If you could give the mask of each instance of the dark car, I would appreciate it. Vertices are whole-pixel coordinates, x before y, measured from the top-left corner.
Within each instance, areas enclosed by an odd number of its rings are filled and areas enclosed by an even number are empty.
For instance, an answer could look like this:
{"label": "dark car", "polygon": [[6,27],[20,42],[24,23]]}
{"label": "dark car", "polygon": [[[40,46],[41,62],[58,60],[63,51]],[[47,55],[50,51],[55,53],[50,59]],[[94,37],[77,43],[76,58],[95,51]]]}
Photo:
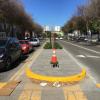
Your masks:
{"label": "dark car", "polygon": [[6,38],[4,39],[0,39],[0,69],[4,68],[9,69],[10,65],[18,59],[21,55],[21,47],[18,40],[15,38]]}

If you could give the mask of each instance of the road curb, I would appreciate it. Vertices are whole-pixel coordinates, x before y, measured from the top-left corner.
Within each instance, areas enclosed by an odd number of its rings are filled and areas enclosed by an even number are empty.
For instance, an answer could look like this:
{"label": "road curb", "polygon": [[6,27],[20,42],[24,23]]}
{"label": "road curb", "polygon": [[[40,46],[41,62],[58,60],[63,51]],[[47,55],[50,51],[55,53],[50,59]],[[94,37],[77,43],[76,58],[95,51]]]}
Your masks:
{"label": "road curb", "polygon": [[78,82],[85,78],[86,74],[86,70],[84,69],[82,69],[81,73],[75,75],[62,77],[48,76],[46,76],[34,73],[28,68],[26,68],[26,75],[28,78],[40,81],[53,82],[58,82],[65,83],[69,83]]}

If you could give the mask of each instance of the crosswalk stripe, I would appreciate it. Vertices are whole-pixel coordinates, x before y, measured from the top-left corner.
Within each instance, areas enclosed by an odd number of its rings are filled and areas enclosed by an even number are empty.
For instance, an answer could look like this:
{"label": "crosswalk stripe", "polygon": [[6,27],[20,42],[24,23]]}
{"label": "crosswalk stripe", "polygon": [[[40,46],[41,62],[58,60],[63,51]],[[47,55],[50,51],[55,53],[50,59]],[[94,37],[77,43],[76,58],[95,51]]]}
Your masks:
{"label": "crosswalk stripe", "polygon": [[87,100],[86,96],[85,96],[83,91],[81,89],[79,85],[75,85],[73,86],[67,86],[63,88],[65,99],[66,100]]}
{"label": "crosswalk stripe", "polygon": [[41,100],[41,91],[40,86],[35,86],[35,87],[32,93],[31,100]]}
{"label": "crosswalk stripe", "polygon": [[25,84],[24,88],[18,99],[19,100],[41,100],[41,90],[39,85],[37,85],[30,83],[26,83],[28,84]]}
{"label": "crosswalk stripe", "polygon": [[28,88],[31,86],[29,84],[25,84],[24,87],[24,88],[18,99],[19,100],[30,100],[31,94],[32,94],[32,90]]}

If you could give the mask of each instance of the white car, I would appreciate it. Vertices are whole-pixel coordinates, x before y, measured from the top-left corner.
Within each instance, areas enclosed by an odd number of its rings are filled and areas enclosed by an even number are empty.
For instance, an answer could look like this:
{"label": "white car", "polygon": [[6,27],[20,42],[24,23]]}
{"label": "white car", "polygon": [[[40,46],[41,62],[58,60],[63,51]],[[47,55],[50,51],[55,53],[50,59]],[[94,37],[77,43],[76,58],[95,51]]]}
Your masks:
{"label": "white car", "polygon": [[62,36],[61,38],[60,36],[60,40],[63,40]]}
{"label": "white car", "polygon": [[91,40],[93,43],[97,43],[98,41],[98,39],[93,39]]}
{"label": "white car", "polygon": [[37,38],[34,38],[30,39],[30,44],[32,44],[34,46],[40,46],[40,40]]}
{"label": "white car", "polygon": [[56,41],[57,40],[60,38],[56,37]]}

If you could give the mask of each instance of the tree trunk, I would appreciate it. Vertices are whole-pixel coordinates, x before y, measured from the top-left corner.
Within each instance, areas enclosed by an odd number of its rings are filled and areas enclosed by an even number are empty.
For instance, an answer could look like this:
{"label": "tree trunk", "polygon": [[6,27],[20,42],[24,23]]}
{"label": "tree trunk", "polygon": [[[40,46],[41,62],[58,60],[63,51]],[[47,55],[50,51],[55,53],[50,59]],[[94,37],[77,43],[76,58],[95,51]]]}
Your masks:
{"label": "tree trunk", "polygon": [[100,29],[98,32],[98,40],[100,40]]}
{"label": "tree trunk", "polygon": [[51,43],[51,32],[50,34],[50,45]]}

